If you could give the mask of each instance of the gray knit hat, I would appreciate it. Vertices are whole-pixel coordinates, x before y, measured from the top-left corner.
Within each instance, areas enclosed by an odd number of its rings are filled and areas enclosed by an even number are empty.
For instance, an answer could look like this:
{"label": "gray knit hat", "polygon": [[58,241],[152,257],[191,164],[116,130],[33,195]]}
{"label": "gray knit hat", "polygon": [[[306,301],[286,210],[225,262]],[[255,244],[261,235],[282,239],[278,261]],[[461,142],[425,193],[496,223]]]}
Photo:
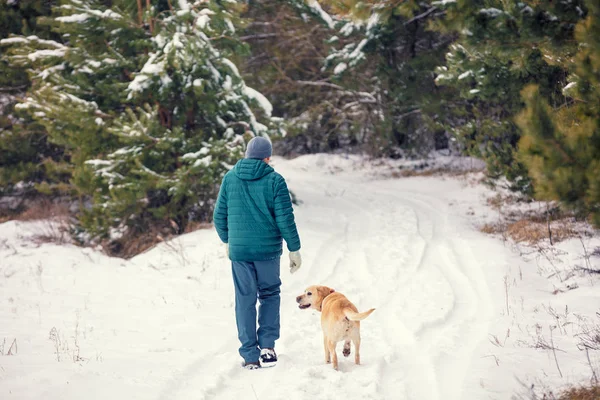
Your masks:
{"label": "gray knit hat", "polygon": [[258,136],[250,140],[248,144],[246,149],[245,158],[254,159],[263,159],[271,157],[272,153],[272,146],[270,141],[264,137]]}

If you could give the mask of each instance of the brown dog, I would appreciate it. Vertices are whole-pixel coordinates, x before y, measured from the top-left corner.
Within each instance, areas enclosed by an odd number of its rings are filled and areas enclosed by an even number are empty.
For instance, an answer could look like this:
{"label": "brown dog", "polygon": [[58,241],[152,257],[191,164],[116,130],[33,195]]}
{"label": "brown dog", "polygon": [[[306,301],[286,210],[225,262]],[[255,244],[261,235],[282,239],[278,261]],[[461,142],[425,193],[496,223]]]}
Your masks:
{"label": "brown dog", "polygon": [[299,309],[305,309],[312,308],[321,312],[321,324],[324,336],[324,341],[325,359],[326,363],[331,363],[331,355],[333,359],[333,369],[338,370],[338,361],[336,351],[336,344],[340,341],[345,341],[343,351],[343,355],[347,358],[350,354],[350,342],[354,342],[355,352],[355,363],[360,365],[360,321],[369,316],[375,309],[371,309],[365,312],[359,313],[356,307],[342,294],[326,286],[310,286],[305,290],[304,294],[297,296],[296,300],[299,304]]}

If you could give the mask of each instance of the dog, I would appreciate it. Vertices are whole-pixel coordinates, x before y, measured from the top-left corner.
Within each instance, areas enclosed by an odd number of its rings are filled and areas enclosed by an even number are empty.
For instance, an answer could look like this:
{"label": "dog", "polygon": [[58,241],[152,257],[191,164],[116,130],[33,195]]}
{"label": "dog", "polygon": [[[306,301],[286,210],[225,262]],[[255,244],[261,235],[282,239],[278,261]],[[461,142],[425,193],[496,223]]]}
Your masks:
{"label": "dog", "polygon": [[321,312],[321,323],[324,339],[325,362],[330,363],[333,358],[333,368],[338,371],[338,362],[336,350],[337,342],[344,341],[343,354],[347,358],[351,352],[350,342],[354,342],[355,352],[355,364],[360,365],[360,321],[368,317],[375,309],[373,308],[365,312],[359,313],[355,305],[348,300],[344,295],[326,286],[310,286],[305,290],[304,294],[295,297],[300,309],[305,309],[312,308]]}

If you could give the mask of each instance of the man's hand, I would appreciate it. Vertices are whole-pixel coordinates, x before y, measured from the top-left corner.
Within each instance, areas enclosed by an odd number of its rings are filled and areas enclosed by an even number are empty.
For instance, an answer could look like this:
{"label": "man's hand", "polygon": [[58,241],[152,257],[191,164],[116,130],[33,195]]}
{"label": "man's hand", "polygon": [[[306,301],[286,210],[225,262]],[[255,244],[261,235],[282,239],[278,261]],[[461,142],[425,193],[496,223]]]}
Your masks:
{"label": "man's hand", "polygon": [[302,260],[299,251],[289,252],[290,262],[290,273],[295,273],[300,267],[302,263]]}

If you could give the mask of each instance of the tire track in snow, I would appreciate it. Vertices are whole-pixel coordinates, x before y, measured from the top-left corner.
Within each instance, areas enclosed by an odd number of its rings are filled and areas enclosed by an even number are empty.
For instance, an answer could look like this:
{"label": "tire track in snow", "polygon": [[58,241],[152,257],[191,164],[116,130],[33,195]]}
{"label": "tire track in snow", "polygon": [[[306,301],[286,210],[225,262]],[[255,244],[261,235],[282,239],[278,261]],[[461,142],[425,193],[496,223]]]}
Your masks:
{"label": "tire track in snow", "polygon": [[[339,289],[360,308],[376,307],[377,311],[363,325],[362,366],[355,366],[351,359],[341,359],[339,373],[323,362],[322,339],[318,313],[299,312],[292,298],[282,297],[282,337],[278,343],[280,365],[273,369],[256,372],[242,370],[233,360],[237,343],[225,343],[218,351],[230,351],[220,356],[216,353],[190,366],[170,387],[176,394],[195,393],[194,398],[211,399],[246,397],[304,399],[308,396],[317,397],[376,399],[459,399],[468,363],[456,364],[455,352],[471,353],[484,332],[481,311],[487,308],[485,280],[465,241],[455,237],[441,201],[426,195],[391,190],[381,182],[362,182],[346,181],[338,176],[316,178],[307,174],[301,180],[310,180],[297,195],[305,201],[307,213],[315,206],[331,220],[341,222],[323,228],[328,233],[318,245],[314,255],[305,256],[305,266],[293,280],[286,276],[287,295],[299,293],[309,284],[328,284]],[[190,397],[163,395],[160,400]],[[344,195],[330,197],[332,190]],[[445,310],[436,309],[442,302]]]}
{"label": "tire track in snow", "polygon": [[[433,223],[433,234],[423,254],[422,265],[433,266],[443,274],[447,282],[451,285],[454,301],[451,309],[444,317],[425,324],[414,333],[418,343],[427,352],[435,351],[437,353],[430,355],[432,364],[436,364],[437,376],[435,382],[445,398],[459,398],[468,365],[457,365],[452,354],[462,351],[472,352],[479,340],[486,336],[486,321],[491,309],[488,288],[482,273],[473,263],[472,252],[466,257],[460,257],[457,248],[469,248],[468,243],[458,242],[452,236],[453,232],[449,231],[446,223],[448,215],[441,212],[445,206],[438,200],[430,197],[424,200],[424,196],[414,193],[408,193],[406,198],[398,198],[402,202],[412,204],[418,214],[429,215]],[[436,255],[443,255],[443,262],[436,261]],[[463,262],[468,263],[467,268],[460,268]],[[439,395],[427,398],[439,398]]]}
{"label": "tire track in snow", "polygon": [[[458,348],[467,347],[472,351],[482,336],[482,329],[469,329],[468,324],[477,314],[479,304],[483,303],[484,317],[489,309],[489,299],[485,299],[475,288],[482,284],[487,287],[481,272],[475,281],[460,268],[460,259],[457,255],[456,246],[447,227],[447,214],[440,212],[446,208],[440,201],[413,193],[407,193],[403,196],[385,191],[387,195],[412,208],[415,214],[418,235],[425,243],[420,253],[419,259],[414,269],[415,273],[432,269],[438,272],[450,286],[452,294],[452,304],[449,310],[441,317],[425,323],[414,332],[410,332],[402,322],[400,316],[396,316],[393,324],[387,319],[385,332],[395,331],[396,335],[387,335],[389,343],[400,337],[404,339],[402,359],[411,361],[409,380],[413,382],[408,389],[408,398],[417,398],[438,399],[442,392],[445,398],[459,398],[464,372],[468,365],[457,368],[452,361],[444,362],[443,371],[439,371],[438,359],[444,356],[448,359],[450,354]],[[386,360],[390,367],[398,366],[398,349],[394,349]],[[398,314],[389,310],[397,306],[399,302],[390,297],[387,302],[388,315]],[[395,378],[392,383],[388,380],[389,393],[398,393],[398,388],[390,388],[402,383]],[[389,217],[379,215],[379,222],[390,222]],[[444,337],[455,330],[455,341]],[[396,292],[402,291],[402,285],[398,285]],[[429,355],[430,350],[436,354]],[[486,324],[475,324],[482,327]],[[413,351],[420,347],[421,351]],[[469,270],[476,269],[471,266]],[[461,329],[456,331],[458,325]]]}

